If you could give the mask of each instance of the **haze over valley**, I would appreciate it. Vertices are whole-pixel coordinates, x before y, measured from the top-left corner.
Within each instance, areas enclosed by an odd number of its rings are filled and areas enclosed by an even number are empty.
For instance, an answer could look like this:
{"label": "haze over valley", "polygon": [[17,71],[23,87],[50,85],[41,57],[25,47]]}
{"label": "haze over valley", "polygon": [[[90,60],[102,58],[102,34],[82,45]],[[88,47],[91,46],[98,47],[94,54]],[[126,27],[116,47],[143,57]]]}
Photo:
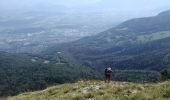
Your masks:
{"label": "haze over valley", "polygon": [[[1,33],[0,42],[0,50],[2,51],[17,52],[21,52],[38,53],[52,44],[56,44],[68,42],[72,41],[77,40],[83,37],[94,35],[101,32],[113,27],[119,24],[124,21],[132,18],[139,17],[153,16],[160,12],[168,9],[168,4],[166,3],[155,4],[150,7],[142,7],[139,3],[131,1],[124,4],[120,1],[114,2],[110,0],[106,1],[102,0],[87,1],[83,0],[78,2],[75,0],[64,1],[60,2],[50,1],[34,0],[36,1],[26,0],[22,1],[16,0],[11,1],[9,0],[2,0],[0,6],[0,14],[1,12],[0,21],[0,35]],[[141,6],[141,8],[132,9],[130,2],[134,3],[134,6]],[[139,2],[143,5],[147,2],[145,0]],[[159,2],[157,1],[150,1],[150,3],[155,2]]]}

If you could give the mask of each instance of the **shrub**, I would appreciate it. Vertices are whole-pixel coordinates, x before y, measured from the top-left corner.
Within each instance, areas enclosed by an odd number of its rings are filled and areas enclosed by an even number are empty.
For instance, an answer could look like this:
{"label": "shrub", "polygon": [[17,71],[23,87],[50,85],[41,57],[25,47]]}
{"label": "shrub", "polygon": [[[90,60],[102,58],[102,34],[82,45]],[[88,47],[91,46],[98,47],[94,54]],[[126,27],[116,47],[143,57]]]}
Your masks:
{"label": "shrub", "polygon": [[164,94],[163,93],[163,97],[168,98],[170,98],[170,90],[166,90]]}

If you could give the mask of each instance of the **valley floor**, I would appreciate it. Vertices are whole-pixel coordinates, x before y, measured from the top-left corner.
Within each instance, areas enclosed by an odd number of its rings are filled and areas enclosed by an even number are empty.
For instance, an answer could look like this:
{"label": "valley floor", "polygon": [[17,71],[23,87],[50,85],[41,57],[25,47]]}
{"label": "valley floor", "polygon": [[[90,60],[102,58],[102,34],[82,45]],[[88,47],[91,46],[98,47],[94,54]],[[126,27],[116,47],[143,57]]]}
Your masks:
{"label": "valley floor", "polygon": [[141,84],[125,82],[115,82],[105,83],[102,81],[80,81],[76,83],[65,84],[51,87],[50,87],[45,90],[41,91],[26,93],[24,93],[14,97],[9,97],[6,99],[3,100],[170,100],[170,81],[168,81],[160,83],[151,83]]}

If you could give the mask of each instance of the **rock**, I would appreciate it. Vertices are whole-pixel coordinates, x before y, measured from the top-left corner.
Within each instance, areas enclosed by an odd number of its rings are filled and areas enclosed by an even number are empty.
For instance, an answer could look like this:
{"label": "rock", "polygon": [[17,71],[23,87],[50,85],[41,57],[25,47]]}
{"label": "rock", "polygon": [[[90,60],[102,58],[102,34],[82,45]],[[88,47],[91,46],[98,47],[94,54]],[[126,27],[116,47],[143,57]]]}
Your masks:
{"label": "rock", "polygon": [[83,94],[87,94],[87,93],[90,88],[91,87],[83,87],[85,88],[81,88],[80,90]]}
{"label": "rock", "polygon": [[86,94],[87,93],[89,89],[99,90],[100,88],[100,86],[98,85],[91,85],[88,87],[89,86],[82,88],[80,88],[80,91],[84,94]]}
{"label": "rock", "polygon": [[138,93],[138,90],[132,90],[131,93],[133,94]]}

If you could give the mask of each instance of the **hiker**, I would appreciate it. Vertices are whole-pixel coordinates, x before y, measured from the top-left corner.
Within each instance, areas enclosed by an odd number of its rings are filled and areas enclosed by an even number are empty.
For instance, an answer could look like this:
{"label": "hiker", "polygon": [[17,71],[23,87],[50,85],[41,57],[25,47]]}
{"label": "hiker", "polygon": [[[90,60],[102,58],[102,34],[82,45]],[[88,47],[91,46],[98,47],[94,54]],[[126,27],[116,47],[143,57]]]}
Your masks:
{"label": "hiker", "polygon": [[113,70],[109,67],[106,67],[105,70],[105,82],[108,82],[109,83],[111,79],[112,71]]}

